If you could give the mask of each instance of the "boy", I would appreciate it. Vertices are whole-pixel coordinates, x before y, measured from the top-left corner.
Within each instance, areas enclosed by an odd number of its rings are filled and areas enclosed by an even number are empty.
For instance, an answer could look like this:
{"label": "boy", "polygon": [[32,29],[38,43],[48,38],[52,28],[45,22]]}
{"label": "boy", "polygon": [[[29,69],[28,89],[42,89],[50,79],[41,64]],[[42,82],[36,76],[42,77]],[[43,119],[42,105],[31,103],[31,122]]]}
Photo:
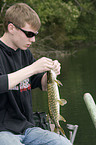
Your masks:
{"label": "boy", "polygon": [[44,130],[38,127],[34,127],[34,124],[32,108],[32,102],[31,89],[38,87],[45,91],[47,87],[47,74],[42,72],[50,71],[49,70],[53,69],[56,73],[58,76],[60,73],[60,63],[56,60],[54,61],[51,59],[44,57],[36,61],[35,60],[30,51],[28,48],[31,44],[33,42],[35,42],[35,37],[38,33],[40,26],[41,25],[40,20],[36,12],[26,4],[22,3],[16,3],[7,10],[5,15],[4,22],[4,28],[5,32],[4,34],[0,39],[0,117],[0,144],[3,145],[37,145],[42,144],[42,145],[46,144],[54,145],[52,144],[61,145],[71,145],[71,144],[67,138],[51,132],[46,130]]}

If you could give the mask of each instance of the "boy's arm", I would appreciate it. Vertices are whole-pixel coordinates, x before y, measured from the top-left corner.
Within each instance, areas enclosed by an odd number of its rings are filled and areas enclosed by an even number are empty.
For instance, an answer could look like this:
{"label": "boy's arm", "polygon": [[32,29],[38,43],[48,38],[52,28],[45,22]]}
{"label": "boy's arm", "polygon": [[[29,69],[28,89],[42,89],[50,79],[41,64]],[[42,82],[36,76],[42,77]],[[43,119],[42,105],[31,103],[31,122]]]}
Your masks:
{"label": "boy's arm", "polygon": [[47,73],[45,73],[42,78],[41,80],[42,90],[43,91],[47,91]]}
{"label": "boy's arm", "polygon": [[[35,74],[36,74],[48,71],[51,69],[55,70],[56,69],[57,71],[57,66],[60,66],[58,61],[54,62],[56,61],[51,61],[53,60],[45,57],[42,57],[42,58],[36,61],[30,65],[24,68],[12,73],[8,74],[8,89],[10,89],[17,85],[18,84],[25,79]],[[42,83],[41,81],[42,85],[42,88],[46,88],[46,83],[47,79],[46,76],[42,78]]]}

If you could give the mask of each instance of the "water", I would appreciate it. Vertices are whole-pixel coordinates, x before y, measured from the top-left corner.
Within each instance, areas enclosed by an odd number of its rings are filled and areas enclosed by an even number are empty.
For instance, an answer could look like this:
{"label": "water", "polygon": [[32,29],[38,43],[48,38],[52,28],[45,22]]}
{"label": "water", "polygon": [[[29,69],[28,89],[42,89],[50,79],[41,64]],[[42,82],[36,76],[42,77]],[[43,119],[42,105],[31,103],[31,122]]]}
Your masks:
{"label": "water", "polygon": [[[66,120],[68,124],[76,124],[79,126],[75,140],[74,145],[95,145],[96,143],[96,132],[95,128],[88,111],[87,109],[84,101],[83,98],[84,93],[88,92],[89,94],[90,92],[93,97],[95,102],[96,102],[96,48],[91,46],[91,47],[86,48],[82,48],[79,52],[74,55],[76,56],[69,56],[63,57],[63,55],[58,57],[58,58],[52,54],[51,58],[56,59],[57,59],[61,62],[62,66],[61,75],[57,77],[63,83],[63,87],[59,87],[61,99],[62,98],[65,98],[68,102],[65,106],[61,107],[61,114]],[[40,91],[39,89],[35,89],[33,92],[33,110],[36,111],[43,111],[48,112],[47,95],[47,93],[45,92]],[[68,131],[66,128],[66,123],[62,122],[61,121],[61,125],[65,130],[67,137],[68,135]]]}

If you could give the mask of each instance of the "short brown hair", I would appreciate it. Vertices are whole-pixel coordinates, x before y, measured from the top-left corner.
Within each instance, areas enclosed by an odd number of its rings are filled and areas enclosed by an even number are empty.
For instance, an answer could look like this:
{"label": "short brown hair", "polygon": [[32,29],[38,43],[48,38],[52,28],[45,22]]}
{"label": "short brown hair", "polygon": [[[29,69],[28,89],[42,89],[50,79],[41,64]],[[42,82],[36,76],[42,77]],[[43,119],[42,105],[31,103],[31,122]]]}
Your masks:
{"label": "short brown hair", "polygon": [[41,23],[38,15],[37,14],[31,7],[24,3],[17,3],[13,5],[7,9],[4,20],[4,29],[7,33],[8,29],[8,22],[11,22],[19,27],[24,27],[26,22],[27,23],[33,28],[34,28],[34,30],[38,31],[41,25]]}

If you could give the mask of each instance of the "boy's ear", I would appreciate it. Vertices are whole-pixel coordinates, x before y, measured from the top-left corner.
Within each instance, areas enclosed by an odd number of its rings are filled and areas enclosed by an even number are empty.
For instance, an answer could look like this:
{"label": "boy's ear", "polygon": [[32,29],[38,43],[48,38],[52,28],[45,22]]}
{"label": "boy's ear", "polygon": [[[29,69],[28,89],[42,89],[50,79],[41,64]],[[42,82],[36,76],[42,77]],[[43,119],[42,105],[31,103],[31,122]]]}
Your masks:
{"label": "boy's ear", "polygon": [[11,23],[9,24],[8,25],[8,32],[13,33],[14,27],[15,26]]}

